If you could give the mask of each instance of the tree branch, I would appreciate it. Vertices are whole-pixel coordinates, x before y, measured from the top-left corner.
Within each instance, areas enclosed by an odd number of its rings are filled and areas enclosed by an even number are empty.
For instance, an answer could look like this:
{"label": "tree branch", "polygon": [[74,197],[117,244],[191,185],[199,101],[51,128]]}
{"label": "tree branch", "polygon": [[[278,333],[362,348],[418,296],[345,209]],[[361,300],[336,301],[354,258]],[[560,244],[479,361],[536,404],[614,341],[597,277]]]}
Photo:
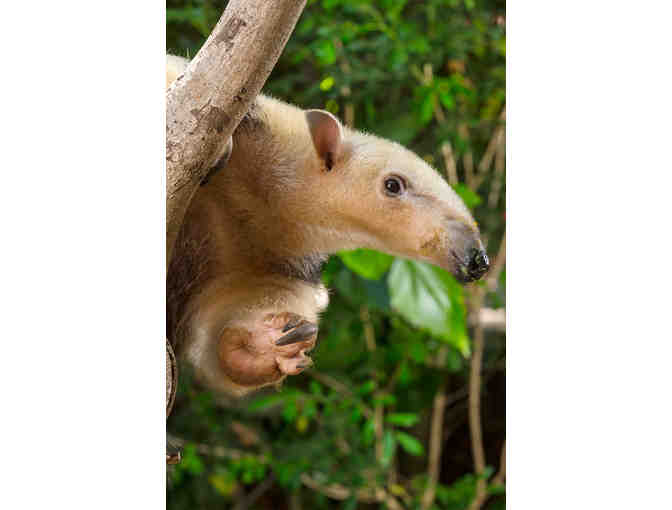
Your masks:
{"label": "tree branch", "polygon": [[[190,63],[184,73],[170,85],[166,97],[166,263],[170,264],[173,248],[188,206],[199,185],[208,172],[231,148],[231,135],[259,92],[277,61],[305,5],[306,0],[231,0],[206,42]],[[174,355],[167,341],[166,354],[168,375],[166,383],[167,417],[171,411],[177,384],[177,366]]]}
{"label": "tree branch", "polygon": [[166,104],[167,218],[167,258],[170,262],[173,246],[188,205],[201,180],[225,152],[229,138],[261,89],[278,59],[305,5],[306,0],[231,0],[212,33],[181,76],[176,79],[167,91]]}

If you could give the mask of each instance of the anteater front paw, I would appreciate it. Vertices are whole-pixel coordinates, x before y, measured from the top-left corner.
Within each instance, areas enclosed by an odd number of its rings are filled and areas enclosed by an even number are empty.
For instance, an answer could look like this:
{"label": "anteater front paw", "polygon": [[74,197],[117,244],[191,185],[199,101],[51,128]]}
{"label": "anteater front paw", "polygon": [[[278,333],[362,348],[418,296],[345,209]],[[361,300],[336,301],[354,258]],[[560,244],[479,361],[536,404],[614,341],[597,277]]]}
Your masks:
{"label": "anteater front paw", "polygon": [[274,314],[268,314],[260,320],[249,320],[235,327],[227,328],[222,332],[219,347],[219,356],[220,366],[231,380],[242,386],[260,386],[279,381],[288,375],[296,375],[313,364],[308,354],[315,347],[318,329],[317,325],[290,311]]}

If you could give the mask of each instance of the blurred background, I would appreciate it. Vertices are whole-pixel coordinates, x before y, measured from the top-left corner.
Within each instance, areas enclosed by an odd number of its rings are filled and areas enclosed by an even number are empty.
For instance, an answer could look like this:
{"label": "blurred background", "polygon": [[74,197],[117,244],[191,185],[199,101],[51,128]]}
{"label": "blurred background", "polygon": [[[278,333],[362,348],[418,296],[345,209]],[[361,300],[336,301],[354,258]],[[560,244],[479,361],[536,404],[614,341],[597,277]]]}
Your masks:
{"label": "blurred background", "polygon": [[[322,318],[313,369],[287,380],[280,391],[268,390],[240,401],[203,391],[182,366],[176,403],[167,425],[169,440],[182,447],[183,461],[168,472],[167,507],[171,509],[215,508],[248,509],[504,509],[505,373],[505,0],[309,0],[296,28],[263,91],[304,108],[327,108],[350,126],[400,142],[427,160],[460,194],[478,221],[493,267],[483,281],[461,287],[445,270],[367,250],[341,253],[330,258],[322,276],[332,292],[330,305]],[[167,51],[189,57],[197,52],[228,2],[215,0],[167,1]]]}

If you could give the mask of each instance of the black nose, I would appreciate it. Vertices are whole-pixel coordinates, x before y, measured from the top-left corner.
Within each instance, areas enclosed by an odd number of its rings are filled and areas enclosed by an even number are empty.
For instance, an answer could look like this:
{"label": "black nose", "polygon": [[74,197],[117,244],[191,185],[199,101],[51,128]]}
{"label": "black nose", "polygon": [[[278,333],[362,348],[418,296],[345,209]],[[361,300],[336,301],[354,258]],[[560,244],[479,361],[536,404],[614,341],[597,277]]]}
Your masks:
{"label": "black nose", "polygon": [[476,248],[471,251],[467,268],[469,276],[474,280],[481,278],[486,273],[489,268],[489,260],[485,251]]}

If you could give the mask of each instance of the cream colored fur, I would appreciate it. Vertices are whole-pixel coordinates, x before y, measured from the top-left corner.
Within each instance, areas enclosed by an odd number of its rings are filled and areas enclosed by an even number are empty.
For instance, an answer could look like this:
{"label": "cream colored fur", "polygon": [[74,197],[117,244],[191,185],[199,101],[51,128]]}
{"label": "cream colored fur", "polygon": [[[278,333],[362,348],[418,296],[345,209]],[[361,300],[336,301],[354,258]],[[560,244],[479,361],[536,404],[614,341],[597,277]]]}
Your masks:
{"label": "cream colored fur", "polygon": [[187,66],[189,62],[188,60],[182,57],[171,55],[167,55],[166,78],[166,88],[168,88],[173,81],[181,74],[183,73]]}

